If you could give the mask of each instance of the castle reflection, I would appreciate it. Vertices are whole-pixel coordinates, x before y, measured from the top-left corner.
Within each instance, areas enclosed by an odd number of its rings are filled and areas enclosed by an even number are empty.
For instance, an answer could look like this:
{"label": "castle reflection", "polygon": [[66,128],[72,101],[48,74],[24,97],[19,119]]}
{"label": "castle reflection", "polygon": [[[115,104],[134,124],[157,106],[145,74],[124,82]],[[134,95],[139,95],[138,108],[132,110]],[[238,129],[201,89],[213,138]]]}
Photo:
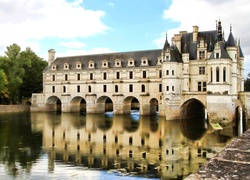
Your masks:
{"label": "castle reflection", "polygon": [[83,167],[90,168],[102,169],[106,170],[110,173],[116,173],[124,175],[131,175],[164,178],[182,178],[187,176],[191,173],[197,171],[200,165],[204,163],[218,152],[229,142],[233,134],[232,126],[221,131],[212,131],[206,121],[202,119],[175,121],[167,121],[163,118],[155,116],[141,116],[134,118],[129,115],[107,115],[87,114],[85,117],[78,114],[64,113],[60,115],[51,113],[33,113],[32,116],[33,131],[42,131],[43,137],[43,148],[49,155],[49,171],[54,171],[55,166],[55,162],[68,163]]}

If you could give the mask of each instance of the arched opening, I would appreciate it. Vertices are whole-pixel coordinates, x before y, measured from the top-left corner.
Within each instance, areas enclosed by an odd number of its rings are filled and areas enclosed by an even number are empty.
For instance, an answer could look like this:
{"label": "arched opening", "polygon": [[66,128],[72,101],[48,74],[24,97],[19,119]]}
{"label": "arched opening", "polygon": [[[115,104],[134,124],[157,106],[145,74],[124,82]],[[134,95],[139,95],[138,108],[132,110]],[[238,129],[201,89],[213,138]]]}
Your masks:
{"label": "arched opening", "polygon": [[97,104],[96,111],[98,113],[113,114],[113,102],[109,97],[105,96],[100,96],[102,97],[98,98],[96,104]]}
{"label": "arched opening", "polygon": [[80,112],[80,114],[86,114],[86,103],[85,99],[79,96],[75,97],[74,97],[70,103],[70,112]]}
{"label": "arched opening", "polygon": [[61,101],[58,97],[54,96],[52,96],[48,98],[46,102],[46,110],[48,111],[52,111],[59,112],[60,114],[61,110]]}
{"label": "arched opening", "polygon": [[150,100],[150,115],[157,115],[158,113],[158,100],[155,98],[154,98]]}
{"label": "arched opening", "polygon": [[136,98],[132,96],[128,96],[130,97],[126,97],[124,100],[123,110],[123,114],[130,114],[135,113],[139,114],[140,108],[140,104],[137,98]]}
{"label": "arched opening", "polygon": [[219,82],[220,79],[219,74],[220,74],[219,71],[219,67],[216,67],[216,82]]}
{"label": "arched opening", "polygon": [[207,125],[207,119],[206,110],[204,106],[199,100],[195,99],[191,99],[187,101],[181,106],[181,115],[182,119],[181,124],[181,130],[183,135],[187,138],[191,140],[197,140],[201,138],[202,138],[206,131],[208,126]]}
{"label": "arched opening", "polygon": [[191,99],[187,101],[182,105],[180,109],[181,109],[181,115],[182,119],[193,118],[202,118],[200,117],[204,118],[206,117],[206,113],[205,113],[206,111],[204,106],[199,100],[192,98],[194,99]]}

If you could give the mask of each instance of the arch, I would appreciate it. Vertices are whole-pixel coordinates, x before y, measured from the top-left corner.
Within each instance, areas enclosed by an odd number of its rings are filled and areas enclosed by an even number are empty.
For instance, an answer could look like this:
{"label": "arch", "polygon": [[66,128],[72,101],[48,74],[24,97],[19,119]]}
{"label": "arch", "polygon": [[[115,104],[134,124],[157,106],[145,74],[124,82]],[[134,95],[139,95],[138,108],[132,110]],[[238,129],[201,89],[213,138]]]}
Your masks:
{"label": "arch", "polygon": [[158,113],[158,100],[156,98],[152,98],[150,101],[150,115],[157,115]]}
{"label": "arch", "polygon": [[140,104],[137,98],[132,96],[129,96],[125,98],[123,104],[123,114],[131,114],[133,111],[133,113],[141,111],[140,110]]}
{"label": "arch", "polygon": [[61,100],[56,96],[50,96],[46,101],[46,105],[45,105],[47,110],[50,111],[62,112],[61,111]]}
{"label": "arch", "polygon": [[70,112],[80,112],[82,114],[86,114],[86,101],[83,97],[77,96],[73,98],[70,103]]}
{"label": "arch", "polygon": [[193,98],[192,98],[188,100],[182,104],[180,108],[181,112],[181,117],[185,119],[188,118],[198,118],[202,117],[206,118],[207,117],[206,113],[206,111],[207,113],[206,108],[202,102],[197,99]]}
{"label": "arch", "polygon": [[96,108],[97,113],[99,113],[112,112],[113,114],[113,101],[107,96],[102,96],[98,98],[96,102],[97,107]]}

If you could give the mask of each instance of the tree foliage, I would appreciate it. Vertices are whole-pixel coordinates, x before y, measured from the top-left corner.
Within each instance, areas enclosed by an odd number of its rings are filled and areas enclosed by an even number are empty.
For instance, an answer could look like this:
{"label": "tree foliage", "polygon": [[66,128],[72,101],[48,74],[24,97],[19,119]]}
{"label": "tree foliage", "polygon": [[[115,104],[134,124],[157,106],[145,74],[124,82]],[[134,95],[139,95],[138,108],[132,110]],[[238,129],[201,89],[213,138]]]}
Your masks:
{"label": "tree foliage", "polygon": [[8,83],[7,78],[3,70],[1,68],[0,71],[0,96],[1,100],[3,98],[8,98],[8,89],[7,87]]}
{"label": "tree foliage", "polygon": [[248,73],[248,75],[245,81],[244,86],[244,91],[248,91],[249,93],[250,89],[250,73]]}
{"label": "tree foliage", "polygon": [[42,85],[42,70],[46,67],[47,63],[37,56],[30,48],[26,48],[25,52],[20,50],[22,49],[16,43],[7,47],[7,51],[5,52],[6,56],[0,57],[0,67],[4,72],[6,76],[8,84],[7,83],[8,97],[9,103],[19,103],[22,97],[30,97],[33,92],[37,92],[41,91]]}

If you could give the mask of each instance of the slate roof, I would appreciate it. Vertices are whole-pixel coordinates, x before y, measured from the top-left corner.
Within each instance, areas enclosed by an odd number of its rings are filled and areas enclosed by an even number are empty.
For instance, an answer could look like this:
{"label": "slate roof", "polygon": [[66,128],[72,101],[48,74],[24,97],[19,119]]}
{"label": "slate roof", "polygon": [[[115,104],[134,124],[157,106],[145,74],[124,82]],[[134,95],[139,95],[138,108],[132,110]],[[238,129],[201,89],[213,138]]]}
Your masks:
{"label": "slate roof", "polygon": [[[51,64],[55,64],[57,68],[55,69],[59,70],[63,70],[64,66],[64,62],[69,64],[69,69],[75,69],[77,61],[78,63],[79,61],[82,65],[82,69],[88,69],[88,65],[89,61],[93,61],[95,64],[95,69],[99,69],[102,68],[102,63],[103,59],[108,61],[108,67],[110,68],[115,67],[115,61],[116,59],[120,59],[122,64],[122,67],[127,67],[129,57],[134,59],[135,67],[139,67],[141,64],[141,58],[146,57],[148,60],[148,65],[151,66],[156,66],[158,61],[158,57],[162,56],[161,55],[162,49],[156,49],[154,50],[133,51],[127,52],[111,53],[97,54],[89,55],[85,55],[66,57],[60,57],[56,58],[54,62]],[[45,71],[49,71],[51,70],[51,66],[50,66],[45,69]]]}

